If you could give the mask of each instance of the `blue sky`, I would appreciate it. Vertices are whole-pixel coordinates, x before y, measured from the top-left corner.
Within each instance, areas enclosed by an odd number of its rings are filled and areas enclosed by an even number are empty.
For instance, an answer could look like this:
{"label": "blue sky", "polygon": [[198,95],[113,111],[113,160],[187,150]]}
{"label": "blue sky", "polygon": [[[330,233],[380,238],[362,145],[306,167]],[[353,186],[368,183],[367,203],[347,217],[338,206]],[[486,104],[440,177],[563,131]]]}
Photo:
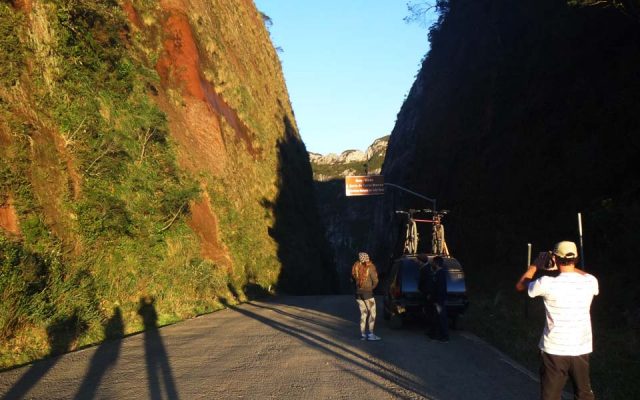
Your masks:
{"label": "blue sky", "polygon": [[416,76],[422,59],[428,50],[427,28],[415,23],[408,24],[402,19],[408,15],[406,0],[254,0],[257,8],[270,17],[273,23],[270,30],[274,46],[283,48],[279,54],[287,86],[301,135],[308,151],[324,154],[341,152],[348,149],[364,150],[377,138],[391,133],[400,107]]}

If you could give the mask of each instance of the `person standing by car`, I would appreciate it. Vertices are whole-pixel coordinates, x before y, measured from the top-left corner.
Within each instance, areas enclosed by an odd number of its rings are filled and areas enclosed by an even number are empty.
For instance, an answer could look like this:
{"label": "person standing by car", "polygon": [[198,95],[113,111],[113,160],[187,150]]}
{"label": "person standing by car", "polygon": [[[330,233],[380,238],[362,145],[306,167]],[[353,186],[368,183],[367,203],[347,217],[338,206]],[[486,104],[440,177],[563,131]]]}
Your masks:
{"label": "person standing by car", "polygon": [[440,256],[435,256],[431,262],[433,282],[432,289],[431,298],[433,306],[432,331],[431,338],[443,342],[449,342],[449,337],[448,317],[446,308],[447,288],[446,271],[444,267],[444,259]]}
{"label": "person standing by car", "polygon": [[425,317],[426,327],[425,325],[425,334],[433,337],[436,314],[433,310],[435,306],[433,298],[434,288],[434,278],[431,265],[427,256],[423,254],[419,254],[416,258],[421,264],[419,271],[418,285],[418,289],[424,298],[424,303],[422,312]]}
{"label": "person standing by car", "polygon": [[[376,267],[370,260],[369,255],[363,251],[358,254],[358,260],[353,264],[351,274],[356,287],[356,299],[360,312],[360,324],[361,340],[369,340],[374,341],[382,339],[374,333],[375,322],[376,316],[376,305],[373,291],[378,283],[378,276]],[[366,332],[368,326],[368,335]]]}
{"label": "person standing by car", "polygon": [[[568,376],[572,379],[575,400],[593,400],[594,396],[590,383],[589,356],[592,351],[592,332],[590,314],[590,307],[593,297],[599,293],[598,281],[595,277],[575,267],[577,261],[578,253],[575,243],[568,241],[563,241],[556,244],[552,253],[542,252],[515,285],[518,292],[527,289],[529,297],[541,296],[544,301],[546,322],[539,344],[541,355],[540,380],[542,400],[559,400]],[[561,273],[556,277],[544,276],[532,281],[533,277],[538,269],[545,269],[550,264],[556,264]]]}

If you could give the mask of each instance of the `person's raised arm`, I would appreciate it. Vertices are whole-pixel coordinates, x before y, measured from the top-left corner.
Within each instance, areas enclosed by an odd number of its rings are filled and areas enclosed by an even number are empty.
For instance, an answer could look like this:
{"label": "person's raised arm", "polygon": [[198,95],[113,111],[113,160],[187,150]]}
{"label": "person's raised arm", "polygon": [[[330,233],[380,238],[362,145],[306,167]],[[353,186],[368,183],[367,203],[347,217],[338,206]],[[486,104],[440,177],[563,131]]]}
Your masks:
{"label": "person's raised arm", "polygon": [[548,252],[540,252],[534,261],[532,265],[530,265],[525,273],[521,277],[516,284],[515,287],[517,291],[524,291],[528,289],[529,282],[532,280],[535,274],[538,269],[543,270],[550,260],[551,254]]}
{"label": "person's raised arm", "polygon": [[527,290],[529,283],[533,278],[537,270],[537,268],[535,265],[531,265],[527,270],[520,278],[517,282],[515,286],[516,290],[519,291],[523,291]]}

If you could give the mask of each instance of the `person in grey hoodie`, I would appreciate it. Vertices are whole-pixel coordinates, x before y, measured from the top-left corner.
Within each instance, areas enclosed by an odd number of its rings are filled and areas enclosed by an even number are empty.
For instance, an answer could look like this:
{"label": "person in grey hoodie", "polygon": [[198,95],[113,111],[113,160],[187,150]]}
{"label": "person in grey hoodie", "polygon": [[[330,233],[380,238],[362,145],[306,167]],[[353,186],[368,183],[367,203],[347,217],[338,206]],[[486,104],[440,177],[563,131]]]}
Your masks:
{"label": "person in grey hoodie", "polygon": [[361,340],[367,340],[374,341],[382,339],[374,333],[376,314],[376,305],[373,291],[378,284],[378,276],[376,267],[370,260],[369,255],[363,251],[358,254],[358,260],[353,264],[351,274],[356,287],[356,300],[359,307],[361,317],[360,324]]}

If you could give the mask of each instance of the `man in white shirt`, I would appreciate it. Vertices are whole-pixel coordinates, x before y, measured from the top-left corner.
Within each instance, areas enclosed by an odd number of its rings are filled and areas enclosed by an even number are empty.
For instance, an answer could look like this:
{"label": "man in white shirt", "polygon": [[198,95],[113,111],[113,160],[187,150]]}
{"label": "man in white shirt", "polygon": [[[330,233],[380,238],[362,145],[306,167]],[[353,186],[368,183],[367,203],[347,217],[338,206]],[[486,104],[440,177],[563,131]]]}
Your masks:
{"label": "man in white shirt", "polygon": [[[599,293],[597,278],[575,267],[578,254],[576,244],[567,240],[555,244],[553,253],[540,253],[534,263],[520,279],[515,286],[518,291],[528,290],[528,295],[533,298],[539,296],[543,297],[546,314],[546,323],[539,345],[542,361],[540,369],[541,391],[541,400],[559,400],[568,375],[572,380],[575,400],[593,400],[594,396],[591,388],[589,372],[589,355],[592,351],[592,335],[590,315],[590,307],[593,297]],[[549,264],[555,264],[561,273],[556,277],[544,276],[532,281],[534,275],[538,269],[547,269]]]}

